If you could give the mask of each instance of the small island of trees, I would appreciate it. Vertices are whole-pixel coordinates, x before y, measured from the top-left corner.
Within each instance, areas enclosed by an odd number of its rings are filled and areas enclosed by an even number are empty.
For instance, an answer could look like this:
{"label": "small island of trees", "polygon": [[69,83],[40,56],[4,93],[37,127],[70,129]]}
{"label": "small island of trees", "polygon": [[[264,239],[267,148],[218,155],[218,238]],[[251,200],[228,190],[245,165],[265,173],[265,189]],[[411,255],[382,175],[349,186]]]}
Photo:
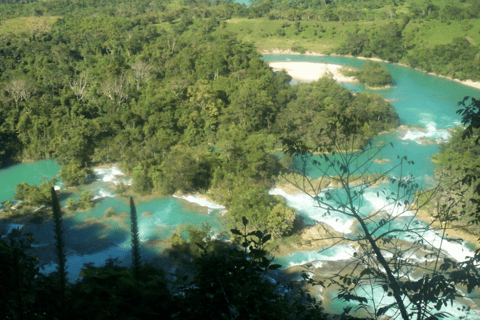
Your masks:
{"label": "small island of trees", "polygon": [[[186,277],[170,277],[163,269],[141,264],[138,250],[133,269],[123,268],[114,259],[99,268],[86,264],[78,284],[65,284],[65,269],[47,276],[40,274],[37,259],[30,254],[32,238],[15,231],[0,240],[0,269],[4,275],[0,288],[0,317],[7,319],[66,319],[68,315],[91,319],[152,318],[166,315],[179,319],[214,317],[230,319],[275,318],[323,319],[322,304],[301,289],[281,279],[274,284],[265,276],[279,268],[268,254],[267,245],[291,235],[298,221],[293,210],[267,191],[285,171],[279,164],[278,150],[297,155],[320,150],[326,157],[339,140],[348,140],[351,154],[364,152],[370,140],[383,131],[398,127],[399,118],[391,104],[373,93],[354,94],[327,77],[312,83],[289,86],[290,78],[285,72],[273,73],[252,45],[238,39],[247,36],[284,39],[294,35],[298,41],[287,46],[301,52],[311,49],[306,40],[333,39],[327,52],[378,57],[392,62],[405,61],[413,66],[459,78],[479,79],[478,52],[469,20],[479,14],[480,7],[471,0],[439,5],[429,3],[347,1],[337,2],[289,2],[254,1],[250,8],[229,1],[189,2],[114,1],[100,4],[87,1],[30,1],[18,3],[0,2],[0,164],[54,158],[62,165],[61,177],[67,187],[80,185],[90,179],[93,165],[116,162],[134,179],[131,187],[118,186],[118,193],[170,195],[176,192],[207,192],[213,199],[226,206],[233,242],[210,237],[208,229],[188,228],[188,240],[180,232],[172,235],[169,256],[180,256],[191,271]],[[398,302],[375,310],[374,318],[394,308],[407,320],[406,308],[400,304],[404,296],[412,299],[419,319],[426,318],[454,299],[457,285],[466,286],[470,292],[479,286],[478,253],[469,261],[456,264],[447,258],[419,280],[402,282],[404,264],[396,241],[386,236],[375,238],[365,223],[363,237],[356,239],[364,251],[355,257],[363,269],[359,274],[339,275],[340,299],[367,303],[353,291],[357,285],[370,280]],[[437,156],[438,172],[451,179],[439,194],[451,194],[467,166],[469,176],[476,176],[478,148],[456,132],[450,145],[442,146],[442,154]],[[56,179],[38,185],[18,184],[16,200],[23,200],[26,206],[43,206],[48,213],[54,208],[59,261],[65,262],[61,237],[61,209],[53,189]],[[344,163],[333,161],[327,179],[335,180],[354,199],[361,199],[363,190],[386,177],[373,177],[349,172]],[[449,23],[469,34],[461,38],[425,45],[416,37],[433,27],[443,31]],[[393,83],[385,68],[368,61],[356,76],[368,86],[382,86]],[[478,223],[478,185],[472,183],[457,196],[470,198],[459,207],[471,215],[463,221]],[[323,207],[355,217],[360,225],[363,221],[356,208],[340,202],[336,208],[328,203],[336,194],[328,193],[315,199]],[[414,180],[393,180],[407,198],[392,197],[398,203],[411,200],[417,190]],[[95,205],[91,194],[84,190],[76,204],[72,197],[66,201],[70,210],[87,209]],[[377,243],[396,249],[393,260],[388,258]],[[260,23],[258,34],[242,25]],[[323,285],[303,274],[307,285]],[[135,207],[131,199],[132,225],[136,223]],[[379,231],[391,217],[373,226]],[[446,228],[450,220],[438,217]],[[107,210],[106,217],[117,215],[113,210]],[[355,186],[349,184],[352,179],[362,180]],[[385,215],[382,210],[371,215]]]}
{"label": "small island of trees", "polygon": [[384,88],[393,85],[393,77],[389,73],[387,68],[382,66],[379,62],[368,61],[363,65],[359,71],[344,71],[344,74],[348,76],[354,76],[358,79],[360,83],[364,84],[368,87],[373,88]]}

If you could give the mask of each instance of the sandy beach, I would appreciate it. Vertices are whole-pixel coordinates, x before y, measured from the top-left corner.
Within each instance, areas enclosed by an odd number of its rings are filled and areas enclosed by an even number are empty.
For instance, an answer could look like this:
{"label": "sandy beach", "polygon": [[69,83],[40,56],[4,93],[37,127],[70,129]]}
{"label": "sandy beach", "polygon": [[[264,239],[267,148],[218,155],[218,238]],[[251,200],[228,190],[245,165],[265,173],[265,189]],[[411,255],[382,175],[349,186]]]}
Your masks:
{"label": "sandy beach", "polygon": [[338,82],[358,82],[355,77],[349,77],[342,74],[341,69],[346,67],[340,65],[332,64],[319,63],[303,62],[270,62],[269,65],[274,71],[278,71],[285,70],[293,79],[307,81],[315,81],[329,74],[331,74],[334,80]]}
{"label": "sandy beach", "polygon": [[[321,56],[331,55],[332,56],[340,56],[342,55],[330,54],[326,54],[319,52],[307,51],[303,54],[298,52],[295,52],[289,49],[284,49],[274,48],[272,49],[267,49],[259,50],[258,52],[263,55],[273,54],[294,55]],[[395,64],[430,74],[435,76],[440,77],[457,82],[461,84],[475,88],[480,90],[480,81],[454,79],[450,77],[441,75],[416,68],[413,68],[403,63],[391,63]],[[368,60],[372,61],[390,63],[389,61],[383,60],[378,58],[344,55],[344,57],[349,57],[358,59],[363,60]],[[298,78],[294,76],[286,69],[287,71],[294,79],[299,80],[314,81],[318,79],[308,79]],[[342,82],[357,82],[355,81],[347,81],[339,80],[334,77],[337,81]],[[298,73],[300,73],[300,65],[297,70],[299,70]],[[302,62],[290,62],[293,63],[304,63]],[[333,66],[331,64],[322,64],[326,65]],[[269,64],[273,69],[272,63]],[[289,68],[295,68],[293,65]],[[274,69],[274,71],[280,71],[275,69]],[[316,63],[309,63],[312,64],[318,64]],[[339,74],[344,77],[341,73]],[[306,75],[303,76],[306,77]]]}

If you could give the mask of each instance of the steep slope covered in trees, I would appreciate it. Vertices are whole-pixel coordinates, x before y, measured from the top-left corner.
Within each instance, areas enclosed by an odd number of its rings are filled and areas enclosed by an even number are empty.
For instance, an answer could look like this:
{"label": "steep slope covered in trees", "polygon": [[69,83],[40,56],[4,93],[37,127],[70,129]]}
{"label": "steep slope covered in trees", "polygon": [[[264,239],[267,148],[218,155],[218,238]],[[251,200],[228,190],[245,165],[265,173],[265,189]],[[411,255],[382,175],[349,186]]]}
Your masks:
{"label": "steep slope covered in trees", "polygon": [[[99,14],[81,15],[73,14],[58,18],[50,31],[31,35],[8,35],[0,45],[3,56],[0,62],[2,97],[1,103],[2,121],[1,133],[5,138],[0,150],[6,156],[24,160],[54,157],[63,165],[62,177],[70,185],[81,183],[91,172],[86,168],[93,163],[120,161],[134,180],[133,190],[143,193],[154,192],[169,194],[179,190],[184,192],[209,189],[222,191],[218,198],[226,198],[233,188],[245,183],[269,186],[275,173],[272,153],[282,132],[277,130],[277,117],[308,92],[297,92],[289,86],[289,77],[284,73],[274,74],[250,45],[239,42],[229,32],[213,33],[220,23],[216,18],[192,19],[197,10],[184,10],[177,20],[165,19],[165,13],[126,17],[107,16]],[[370,138],[384,128],[373,124],[365,138]],[[373,98],[355,100],[359,107],[367,109]],[[332,90],[326,95],[334,95],[341,87],[331,83]],[[389,110],[388,104],[379,104],[380,109]],[[295,129],[289,135],[305,135]],[[325,113],[321,121],[328,121]],[[367,112],[365,121],[371,117]]]}

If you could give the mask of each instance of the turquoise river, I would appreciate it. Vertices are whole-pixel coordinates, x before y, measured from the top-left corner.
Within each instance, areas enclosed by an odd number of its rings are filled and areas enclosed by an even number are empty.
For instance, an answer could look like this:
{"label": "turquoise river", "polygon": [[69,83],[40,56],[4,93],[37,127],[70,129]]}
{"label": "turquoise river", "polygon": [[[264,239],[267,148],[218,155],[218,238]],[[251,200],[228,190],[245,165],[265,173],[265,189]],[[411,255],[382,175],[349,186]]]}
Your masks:
{"label": "turquoise river", "polygon": [[[396,82],[392,88],[373,91],[392,102],[405,128],[397,133],[381,135],[374,143],[380,141],[392,142],[395,147],[386,149],[379,157],[383,159],[396,159],[397,155],[408,155],[408,159],[414,161],[416,165],[408,167],[409,172],[423,184],[427,184],[433,175],[432,155],[439,152],[438,143],[449,139],[449,130],[460,125],[460,117],[456,114],[458,102],[466,96],[480,96],[479,90],[455,82],[401,66],[384,63]],[[95,207],[91,210],[65,216],[69,281],[75,281],[84,262],[91,262],[100,265],[109,257],[118,257],[122,260],[129,261],[130,238],[127,201],[113,194],[113,186],[121,181],[128,184],[130,180],[116,166],[95,169],[96,176],[85,188],[95,193]],[[207,221],[212,227],[212,233],[220,230],[224,207],[195,196],[181,196],[150,199],[138,202],[139,227],[143,253],[146,258],[155,259],[162,255],[163,241],[180,227],[188,224],[201,225]],[[31,163],[19,164],[0,170],[0,203],[13,199],[15,185],[24,181],[30,184],[39,184],[43,178],[51,179],[59,173],[60,167],[53,159]],[[289,194],[279,189],[272,189],[271,193],[285,197],[288,205],[296,209],[299,214],[312,223],[323,221],[336,231],[349,233],[353,222],[342,217],[327,216],[317,209],[311,198],[301,194]],[[39,224],[13,223],[7,220],[0,220],[0,227],[6,231],[25,225],[26,231],[34,234],[37,249],[44,265],[44,273],[55,269],[53,253],[53,227],[51,221]],[[344,245],[323,251],[299,252],[275,259],[286,268],[311,262],[318,264],[334,261],[343,261],[352,258],[354,248]],[[268,62],[281,61],[300,61],[338,64],[358,68],[366,61],[352,58],[324,56],[280,55],[265,55],[264,60]],[[466,243],[446,243],[443,247],[451,256],[460,260],[472,254],[471,246]],[[364,195],[364,210],[369,211],[381,208],[386,204],[372,190]],[[457,312],[458,303],[447,310],[454,320],[465,314]],[[360,84],[343,84],[349,89],[357,92],[367,90]],[[116,218],[106,218],[104,213],[108,210],[117,213]],[[340,312],[345,305],[338,303],[331,311]],[[480,319],[474,312],[470,312],[467,319]],[[376,165],[378,170],[384,170],[390,163]],[[437,235],[432,232],[428,236],[435,243]],[[470,299],[479,298],[476,292]],[[61,180],[56,187],[62,189]],[[426,138],[434,143],[424,143]],[[76,190],[74,196],[81,190]]]}

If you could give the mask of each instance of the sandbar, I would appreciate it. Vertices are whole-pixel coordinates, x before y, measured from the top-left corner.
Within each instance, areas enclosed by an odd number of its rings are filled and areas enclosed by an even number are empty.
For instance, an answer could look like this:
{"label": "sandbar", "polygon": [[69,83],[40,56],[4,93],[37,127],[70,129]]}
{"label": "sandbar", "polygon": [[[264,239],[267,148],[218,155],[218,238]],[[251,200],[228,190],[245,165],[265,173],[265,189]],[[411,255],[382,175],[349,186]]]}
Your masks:
{"label": "sandbar", "polygon": [[316,81],[321,78],[327,76],[331,75],[334,80],[338,82],[342,82],[355,83],[359,81],[356,78],[343,75],[341,68],[350,70],[352,69],[341,65],[321,63],[303,62],[270,62],[269,65],[274,71],[278,71],[285,70],[292,78],[296,80],[307,81]]}
{"label": "sandbar", "polygon": [[[334,56],[349,57],[358,59],[363,60],[370,60],[372,61],[389,63],[398,65],[416,70],[435,76],[440,77],[457,82],[464,85],[475,88],[480,90],[480,81],[475,81],[470,79],[462,80],[426,71],[418,68],[414,68],[404,63],[392,63],[388,61],[379,58],[371,57],[367,57],[347,55],[325,54],[320,52],[306,51],[305,53],[295,52],[289,49],[271,48],[273,49],[267,49],[259,50],[259,54],[266,55],[272,54],[277,55],[294,55],[317,56]],[[294,79],[299,80],[303,80],[305,79],[296,78],[289,73]],[[342,82],[353,82],[351,81],[346,81],[336,80]],[[274,71],[280,71],[275,69],[274,69]],[[314,80],[307,80],[310,81],[316,81]],[[273,68],[271,64],[269,65]]]}

